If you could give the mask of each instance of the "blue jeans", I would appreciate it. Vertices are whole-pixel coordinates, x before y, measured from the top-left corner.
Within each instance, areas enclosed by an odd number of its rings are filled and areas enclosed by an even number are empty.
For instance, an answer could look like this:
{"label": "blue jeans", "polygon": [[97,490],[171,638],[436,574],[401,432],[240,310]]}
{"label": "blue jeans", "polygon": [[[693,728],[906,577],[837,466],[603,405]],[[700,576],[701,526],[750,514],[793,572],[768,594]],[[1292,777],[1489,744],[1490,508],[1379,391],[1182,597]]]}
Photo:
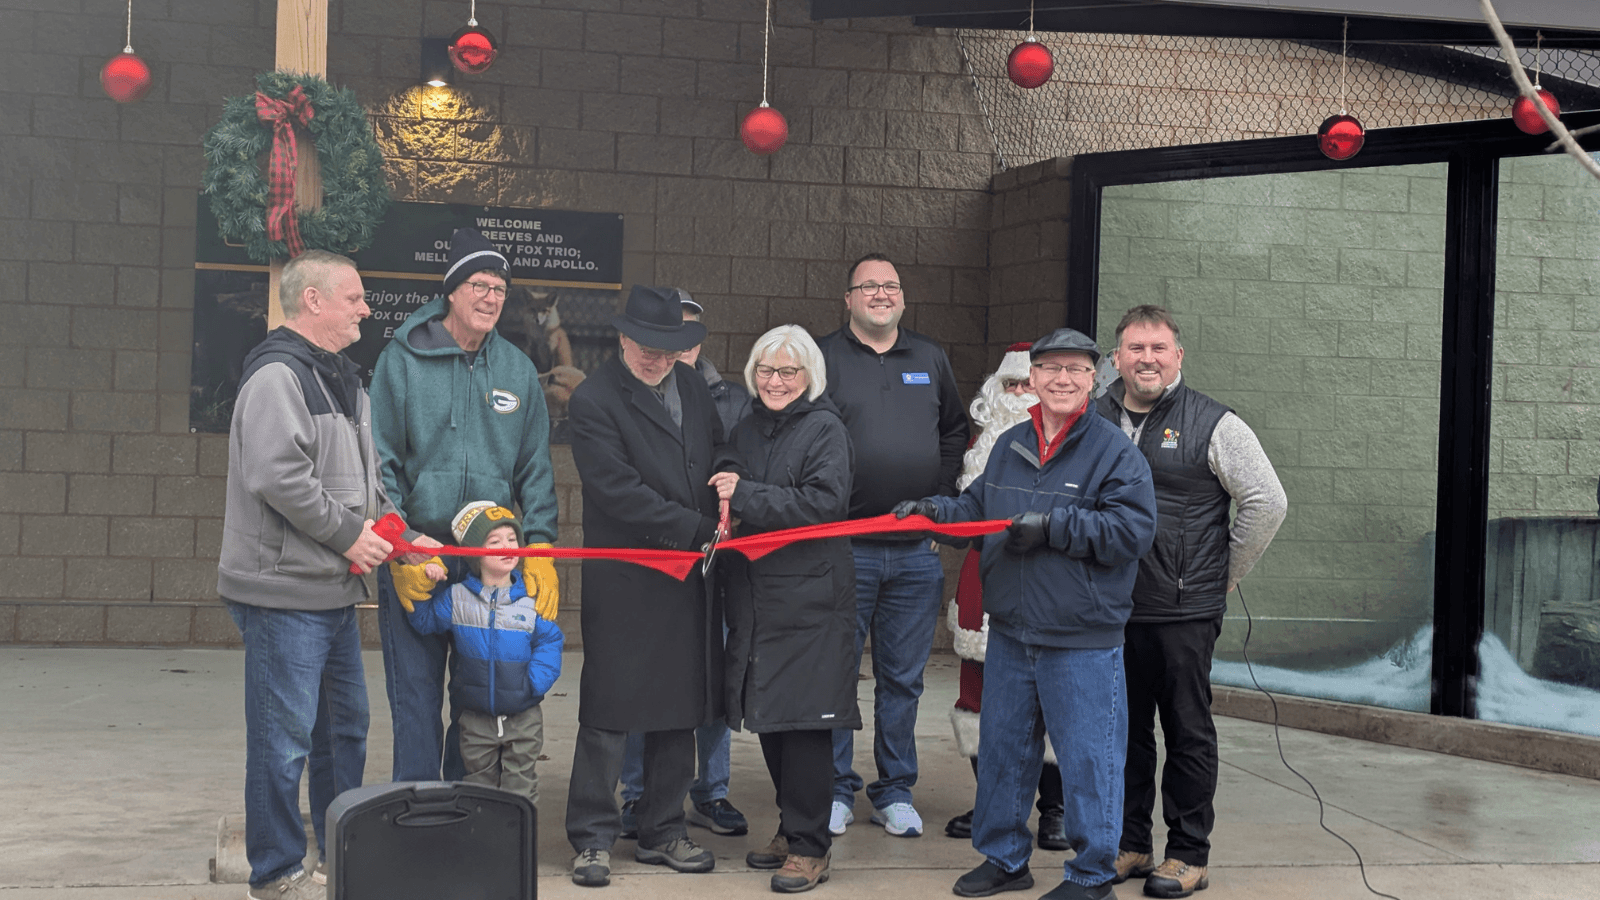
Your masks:
{"label": "blue jeans", "polygon": [[[694,729],[697,751],[697,776],[689,791],[690,800],[697,804],[723,799],[727,796],[731,772],[730,752],[731,748],[731,735],[728,726],[722,722],[714,722]],[[643,792],[643,751],[644,737],[642,732],[629,732],[626,740],[621,779],[621,795],[624,802],[637,801]]]}
{"label": "blue jeans", "polygon": [[369,715],[356,611],[354,606],[325,612],[271,609],[227,601],[227,608],[242,636],[245,650],[246,792],[246,851],[251,867],[250,884],[260,886],[301,869],[307,848],[299,803],[299,785],[310,760],[310,807],[319,849],[324,849],[326,808],[338,793],[362,785]]}
{"label": "blue jeans", "polygon": [[[448,733],[442,724],[440,714],[445,698],[445,677],[449,643],[449,635],[423,635],[412,628],[394,590],[392,577],[387,565],[378,566],[378,614],[386,687],[392,717],[393,743],[391,781],[433,781],[442,780],[461,781],[466,773],[460,752],[459,714],[452,706]],[[466,567],[459,557],[446,558],[451,581],[458,580]]]}
{"label": "blue jeans", "polygon": [[1060,649],[1020,643],[990,627],[986,654],[978,767],[978,786],[972,829],[973,847],[1006,872],[1015,872],[1029,861],[1033,844],[1027,823],[1041,771],[1044,735],[1048,733],[1061,769],[1066,837],[1078,854],[1064,865],[1064,880],[1093,887],[1113,880],[1123,813],[1123,776],[1128,726],[1122,649]]}
{"label": "blue jeans", "polygon": [[[896,802],[910,803],[918,772],[914,728],[944,586],[944,572],[937,553],[926,540],[913,543],[853,541],[857,601],[856,662],[858,667],[869,630],[873,640],[874,708],[874,757],[878,779],[865,788],[874,808],[880,809]],[[833,732],[834,774],[834,799],[852,806],[855,793],[863,788],[863,778],[853,770],[854,730],[840,729]]]}

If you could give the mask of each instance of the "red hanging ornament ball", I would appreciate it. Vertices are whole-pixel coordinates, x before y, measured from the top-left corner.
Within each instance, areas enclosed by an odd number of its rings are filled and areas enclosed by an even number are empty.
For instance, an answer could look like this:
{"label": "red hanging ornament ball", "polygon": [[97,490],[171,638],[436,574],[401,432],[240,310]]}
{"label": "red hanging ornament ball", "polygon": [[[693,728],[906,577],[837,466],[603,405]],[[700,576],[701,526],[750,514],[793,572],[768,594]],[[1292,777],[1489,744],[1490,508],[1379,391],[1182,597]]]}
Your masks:
{"label": "red hanging ornament ball", "polygon": [[[1511,116],[1516,127],[1527,134],[1539,134],[1547,132],[1549,128],[1545,121],[1539,114],[1532,101],[1525,96],[1519,95],[1513,103]],[[1540,88],[1536,92],[1539,99],[1555,118],[1560,118],[1560,104],[1548,90]]]}
{"label": "red hanging ornament ball", "polygon": [[1029,89],[1037,88],[1049,80],[1053,73],[1054,67],[1053,55],[1047,46],[1031,37],[1012,49],[1007,61],[1007,72],[1009,79],[1022,88]]}
{"label": "red hanging ornament ball", "polygon": [[785,117],[777,110],[764,103],[749,112],[743,119],[740,129],[740,135],[743,142],[750,151],[758,155],[768,155],[777,151],[786,143],[788,136],[788,127]]}
{"label": "red hanging ornament ball", "polygon": [[459,70],[468,74],[477,74],[486,71],[498,56],[497,44],[491,33],[477,24],[474,20],[454,34],[448,43],[448,53],[454,66]]}
{"label": "red hanging ornament ball", "polygon": [[107,60],[100,73],[100,81],[107,95],[118,102],[129,103],[137,101],[145,96],[152,84],[152,75],[148,65],[129,48]]}
{"label": "red hanging ornament ball", "polygon": [[1338,161],[1348,160],[1356,155],[1363,147],[1365,138],[1365,129],[1359,120],[1347,114],[1338,114],[1327,118],[1318,129],[1318,141],[1321,152],[1329,158]]}

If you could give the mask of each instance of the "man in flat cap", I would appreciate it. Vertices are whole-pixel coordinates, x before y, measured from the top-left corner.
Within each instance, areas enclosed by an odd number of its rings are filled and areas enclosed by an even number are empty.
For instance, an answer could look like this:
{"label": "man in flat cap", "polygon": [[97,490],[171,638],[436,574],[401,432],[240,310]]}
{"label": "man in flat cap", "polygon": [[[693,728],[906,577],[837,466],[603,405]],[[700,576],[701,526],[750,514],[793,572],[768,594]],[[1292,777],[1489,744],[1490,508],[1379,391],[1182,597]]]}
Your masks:
{"label": "man in flat cap", "polygon": [[1149,550],[1155,535],[1156,503],[1149,463],[1113,423],[1088,408],[1099,350],[1089,337],[1064,327],[1032,344],[1030,378],[1039,402],[1029,410],[1030,419],[1000,434],[983,473],[956,498],[937,496],[898,504],[896,515],[922,514],[941,522],[1010,518],[1009,531],[983,539],[980,567],[989,628],[982,701],[977,794],[971,829],[973,845],[986,860],[955,883],[954,894],[976,898],[1031,887],[1029,809],[1041,770],[1044,734],[1050,737],[1061,771],[1067,840],[1079,852],[1064,865],[1064,881],[1043,896],[1052,900],[1113,897],[1123,798],[1122,776],[1128,730],[1122,643],[1140,558]]}
{"label": "man in flat cap", "polygon": [[[697,568],[684,582],[645,567],[614,560],[584,561],[581,616],[585,658],[580,684],[579,723],[565,826],[575,852],[572,880],[583,887],[609,883],[611,847],[623,829],[615,796],[628,732],[644,732],[643,793],[635,806],[638,834],[636,859],[686,872],[710,872],[715,857],[687,837],[683,805],[696,772],[695,727],[722,717],[722,625]],[[704,325],[685,319],[675,289],[634,285],[623,313],[612,321],[618,331],[619,353],[598,367],[573,393],[569,408],[573,453],[582,483],[584,546],[695,550],[711,540],[717,528],[718,499],[710,484],[715,450],[724,440],[716,406],[703,378],[679,359],[705,338]]]}

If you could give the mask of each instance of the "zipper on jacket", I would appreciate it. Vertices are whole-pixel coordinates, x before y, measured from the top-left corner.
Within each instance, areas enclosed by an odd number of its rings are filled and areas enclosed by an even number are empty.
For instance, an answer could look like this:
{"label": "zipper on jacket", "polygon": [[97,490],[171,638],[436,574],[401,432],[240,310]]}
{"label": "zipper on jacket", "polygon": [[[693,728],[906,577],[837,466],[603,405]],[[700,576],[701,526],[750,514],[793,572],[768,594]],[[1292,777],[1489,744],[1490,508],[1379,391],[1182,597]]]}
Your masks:
{"label": "zipper on jacket", "polygon": [[[488,698],[489,714],[496,715],[495,678],[496,664],[495,655],[492,651],[487,654],[488,670],[487,682],[488,686]],[[498,601],[496,600],[495,589],[489,588],[489,602],[488,633],[489,645],[492,649],[495,642],[494,637],[495,623]]]}

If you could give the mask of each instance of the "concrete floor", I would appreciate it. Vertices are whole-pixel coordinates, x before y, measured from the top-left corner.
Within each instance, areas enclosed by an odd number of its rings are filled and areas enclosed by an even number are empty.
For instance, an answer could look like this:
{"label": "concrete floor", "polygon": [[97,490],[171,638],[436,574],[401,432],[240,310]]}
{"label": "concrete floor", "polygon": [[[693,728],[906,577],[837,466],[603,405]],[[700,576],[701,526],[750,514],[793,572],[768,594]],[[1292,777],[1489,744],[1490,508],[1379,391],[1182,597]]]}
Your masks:
{"label": "concrete floor", "polygon": [[[243,813],[242,653],[228,650],[12,648],[0,650],[0,900],[240,900],[244,885],[209,883],[208,861],[216,854],[219,818]],[[1326,823],[1360,848],[1373,888],[1402,899],[1506,897],[1559,900],[1600,897],[1600,782],[1285,729],[1283,751],[1316,785],[1328,805]],[[1312,793],[1279,760],[1270,725],[1219,718],[1222,764],[1209,898],[1354,900],[1369,896],[1350,850],[1320,829]],[[546,898],[768,896],[768,875],[743,866],[745,850],[765,843],[777,824],[758,744],[751,735],[735,735],[732,799],[753,820],[749,837],[716,837],[694,828],[692,835],[717,853],[716,873],[683,876],[632,862],[630,841],[618,842],[612,886],[604,892],[576,888],[566,877],[570,854],[562,826],[581,654],[574,653],[546,706],[548,763],[543,766],[539,893]],[[954,750],[946,714],[956,693],[956,660],[945,656],[932,662],[918,735],[923,772],[916,799],[930,833],[918,839],[893,838],[866,822],[867,801],[856,804],[860,821],[835,843],[832,880],[819,889],[828,896],[919,899],[946,896],[958,875],[981,861],[967,843],[942,836],[943,822],[971,806],[973,776]],[[377,653],[366,656],[372,711],[368,782],[388,777],[390,724]],[[1055,885],[1062,854],[1040,851],[1032,861],[1038,888],[1009,896],[1037,896]],[[870,729],[858,741],[858,765],[870,766]],[[1137,881],[1117,889],[1123,898],[1143,896]],[[871,681],[862,680],[863,710],[870,710]]]}

